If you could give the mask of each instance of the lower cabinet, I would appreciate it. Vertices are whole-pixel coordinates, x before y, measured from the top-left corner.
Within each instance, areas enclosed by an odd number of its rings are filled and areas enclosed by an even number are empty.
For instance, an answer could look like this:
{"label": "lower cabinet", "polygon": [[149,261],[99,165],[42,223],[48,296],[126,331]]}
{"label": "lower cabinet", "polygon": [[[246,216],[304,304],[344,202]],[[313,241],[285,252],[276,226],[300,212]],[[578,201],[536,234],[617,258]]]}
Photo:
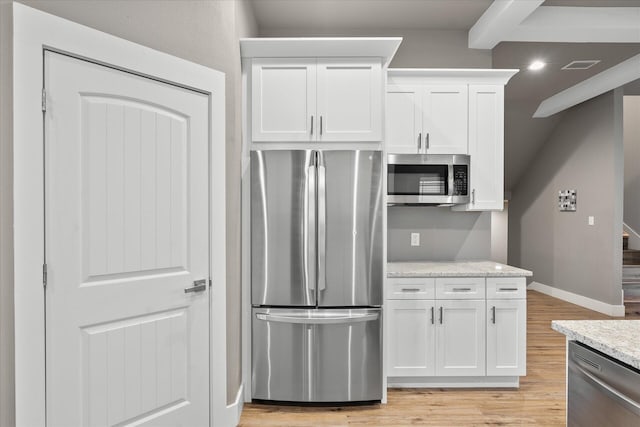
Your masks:
{"label": "lower cabinet", "polygon": [[423,283],[418,279],[388,279],[385,312],[387,326],[385,338],[387,377],[407,378],[462,377],[476,378],[480,377],[515,378],[526,374],[526,284],[524,278],[457,278],[435,279],[425,278]]}
{"label": "lower cabinet", "polygon": [[487,361],[487,375],[500,376],[522,376],[526,374],[526,300],[522,299],[510,300],[506,299],[500,300],[487,300],[487,347],[486,351]]}

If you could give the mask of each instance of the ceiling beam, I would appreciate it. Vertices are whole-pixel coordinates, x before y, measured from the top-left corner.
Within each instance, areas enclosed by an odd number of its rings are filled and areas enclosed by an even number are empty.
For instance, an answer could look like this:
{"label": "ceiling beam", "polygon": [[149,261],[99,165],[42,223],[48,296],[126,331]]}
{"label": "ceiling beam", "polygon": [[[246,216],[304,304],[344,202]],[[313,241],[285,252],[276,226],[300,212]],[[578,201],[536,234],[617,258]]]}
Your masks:
{"label": "ceiling beam", "polygon": [[480,49],[492,49],[500,42],[507,39],[515,28],[544,2],[544,0],[494,0],[494,1],[468,32],[468,44],[469,48]]}
{"label": "ceiling beam", "polygon": [[640,79],[640,54],[638,54],[610,68],[556,94],[548,98],[541,103],[533,116],[535,118],[544,118],[569,108],[604,93],[624,85],[635,80]]}
{"label": "ceiling beam", "polygon": [[609,43],[640,43],[640,7],[568,7],[542,6],[529,15],[506,36],[502,41],[539,42],[586,42]]}

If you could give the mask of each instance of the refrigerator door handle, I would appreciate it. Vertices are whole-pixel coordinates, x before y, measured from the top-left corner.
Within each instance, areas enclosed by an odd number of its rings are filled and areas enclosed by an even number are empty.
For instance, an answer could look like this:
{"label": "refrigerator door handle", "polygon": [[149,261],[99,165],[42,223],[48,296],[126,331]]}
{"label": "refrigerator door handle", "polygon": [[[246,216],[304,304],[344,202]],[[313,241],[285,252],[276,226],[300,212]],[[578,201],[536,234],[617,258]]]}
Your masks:
{"label": "refrigerator door handle", "polygon": [[279,315],[256,313],[256,318],[263,321],[274,322],[300,324],[331,324],[352,323],[372,321],[379,319],[379,313],[356,314],[348,315],[326,316],[309,317],[295,316]]}
{"label": "refrigerator door handle", "polygon": [[326,208],[326,172],[324,162],[321,151],[319,153],[319,160],[317,169],[318,173],[318,217],[318,231],[317,235],[318,243],[318,288],[320,292],[326,289]]}
{"label": "refrigerator door handle", "polygon": [[[316,198],[316,167],[312,165],[308,167],[307,174],[308,183],[307,194],[307,211],[306,215],[307,221],[304,222],[303,229],[306,250],[304,256],[305,257],[304,264],[305,274],[307,285],[309,291],[315,291],[316,285],[316,247],[315,238]],[[314,305],[315,303],[315,295],[314,297]]]}

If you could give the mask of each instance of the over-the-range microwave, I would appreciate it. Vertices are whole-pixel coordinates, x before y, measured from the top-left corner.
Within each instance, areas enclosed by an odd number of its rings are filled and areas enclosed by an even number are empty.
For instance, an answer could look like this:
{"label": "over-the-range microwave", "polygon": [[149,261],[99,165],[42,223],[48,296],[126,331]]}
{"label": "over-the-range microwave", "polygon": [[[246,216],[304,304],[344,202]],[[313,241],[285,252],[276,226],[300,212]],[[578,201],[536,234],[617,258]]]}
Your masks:
{"label": "over-the-range microwave", "polygon": [[387,205],[448,205],[469,203],[470,197],[469,175],[470,159],[469,155],[419,154],[389,154],[387,165]]}

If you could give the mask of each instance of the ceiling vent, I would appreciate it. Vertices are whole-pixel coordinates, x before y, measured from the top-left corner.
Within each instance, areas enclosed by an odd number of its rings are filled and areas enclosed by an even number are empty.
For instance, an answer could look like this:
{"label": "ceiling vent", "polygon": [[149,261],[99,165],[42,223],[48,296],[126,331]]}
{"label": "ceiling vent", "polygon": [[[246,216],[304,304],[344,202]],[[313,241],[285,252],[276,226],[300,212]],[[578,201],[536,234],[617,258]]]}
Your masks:
{"label": "ceiling vent", "polygon": [[562,70],[585,70],[590,68],[600,62],[600,60],[577,60],[571,62],[563,67],[562,66]]}

